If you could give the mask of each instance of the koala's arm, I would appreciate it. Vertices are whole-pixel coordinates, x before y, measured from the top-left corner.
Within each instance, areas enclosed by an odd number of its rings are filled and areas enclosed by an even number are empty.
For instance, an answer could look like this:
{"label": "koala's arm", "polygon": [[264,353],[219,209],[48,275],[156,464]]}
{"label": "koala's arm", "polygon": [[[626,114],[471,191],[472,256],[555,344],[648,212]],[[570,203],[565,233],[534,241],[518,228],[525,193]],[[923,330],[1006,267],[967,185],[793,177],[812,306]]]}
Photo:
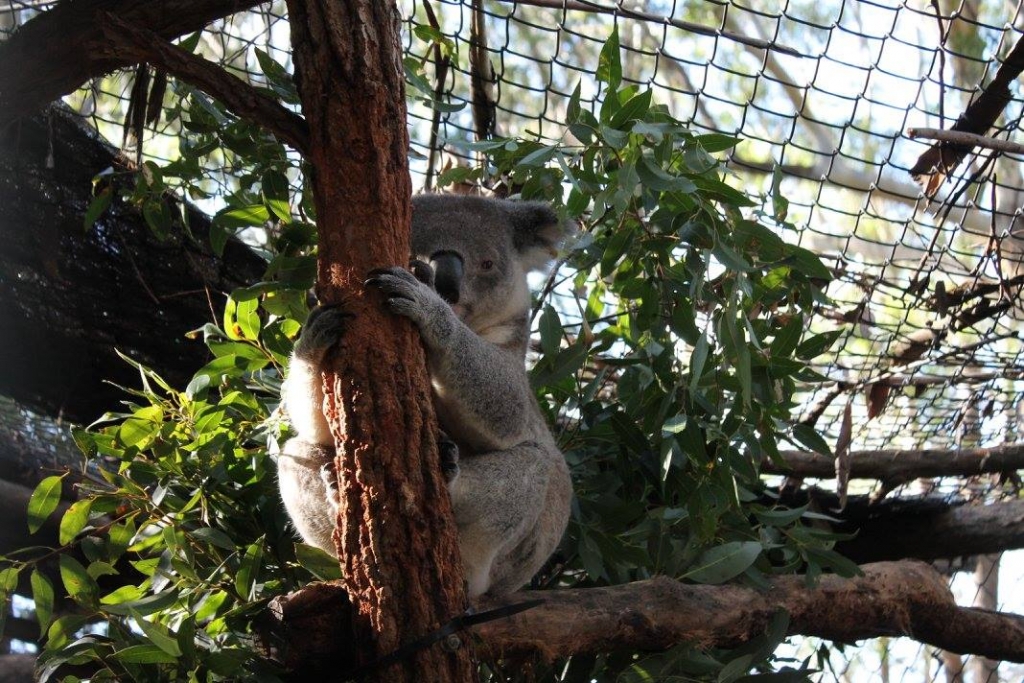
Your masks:
{"label": "koala's arm", "polygon": [[[501,347],[483,339],[461,321],[449,305],[432,289],[401,267],[375,271],[368,282],[380,288],[386,294],[389,310],[410,318],[418,327],[427,352],[427,360],[441,422],[457,442],[471,445],[478,452],[507,449],[525,441],[550,438],[547,428],[537,411],[520,352]],[[525,322],[517,320],[509,323],[521,328]]]}
{"label": "koala's arm", "polygon": [[341,308],[319,307],[312,311],[294,348],[287,375],[282,387],[282,400],[293,429],[301,440],[309,443],[333,447],[334,440],[323,412],[324,393],[321,374],[327,349],[342,335],[348,315]]}

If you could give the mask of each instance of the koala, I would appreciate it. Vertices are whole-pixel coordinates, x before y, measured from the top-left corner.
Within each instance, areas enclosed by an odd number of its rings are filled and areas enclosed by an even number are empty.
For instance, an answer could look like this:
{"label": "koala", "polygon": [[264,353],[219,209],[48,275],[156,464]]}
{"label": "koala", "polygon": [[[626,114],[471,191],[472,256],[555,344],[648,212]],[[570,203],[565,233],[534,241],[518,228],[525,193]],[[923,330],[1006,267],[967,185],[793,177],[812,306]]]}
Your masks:
{"label": "koala", "polygon": [[[412,269],[393,267],[371,271],[366,284],[385,294],[384,304],[391,313],[409,318],[417,327],[425,349],[435,411],[444,434],[440,441],[443,470],[452,501],[469,598],[506,594],[523,586],[540,568],[559,542],[567,523],[572,492],[568,468],[539,409],[525,371],[530,300],[526,273],[547,269],[566,228],[546,204],[452,195],[422,195],[412,198]],[[333,440],[321,409],[323,399],[320,374],[326,350],[343,334],[348,315],[342,308],[316,308],[296,343],[282,396],[296,436],[286,443],[279,461],[280,491],[292,520],[305,542],[334,553],[332,537],[337,503]]]}

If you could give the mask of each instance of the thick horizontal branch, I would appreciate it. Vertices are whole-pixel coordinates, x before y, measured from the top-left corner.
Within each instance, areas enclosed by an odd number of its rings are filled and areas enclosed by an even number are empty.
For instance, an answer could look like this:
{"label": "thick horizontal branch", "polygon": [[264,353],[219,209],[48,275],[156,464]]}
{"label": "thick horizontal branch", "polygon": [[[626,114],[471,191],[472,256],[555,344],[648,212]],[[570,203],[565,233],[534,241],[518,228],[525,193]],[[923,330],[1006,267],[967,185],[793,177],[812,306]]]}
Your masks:
{"label": "thick horizontal branch", "polygon": [[262,126],[303,154],[309,149],[309,131],[304,119],[242,80],[230,74],[220,66],[191,53],[163,39],[151,30],[130,24],[111,14],[107,14],[102,28],[106,43],[100,52],[114,59],[128,59],[134,62],[146,62],[207,93],[221,102],[237,115]]}
{"label": "thick horizontal branch", "polygon": [[[1024,662],[1024,617],[956,606],[945,579],[933,568],[917,561],[865,565],[863,576],[849,579],[826,575],[812,588],[802,576],[778,577],[766,591],[736,586],[687,585],[664,577],[612,587],[545,591],[525,591],[477,606],[480,611],[540,598],[543,604],[510,617],[488,622],[473,629],[479,655],[491,658],[537,654],[547,659],[620,650],[661,650],[683,642],[703,648],[738,646],[764,634],[773,616],[781,610],[790,614],[788,635],[806,635],[844,642],[880,637],[906,636],[953,652],[977,654],[1003,661]],[[284,638],[283,660],[295,666],[312,661],[351,661],[351,638],[346,636],[345,601],[343,590],[331,584],[315,584],[290,595],[272,607],[269,634]]]}
{"label": "thick horizontal branch", "polygon": [[55,7],[30,20],[0,46],[0,125],[14,118],[36,112],[49,103],[73,91],[91,78],[131,64],[131,59],[97,54],[103,42],[103,14],[114,14],[130,24],[144,26],[164,39],[171,39],[203,28],[207,23],[260,4],[259,0],[77,0],[57,3]]}
{"label": "thick horizontal branch", "polygon": [[836,549],[845,556],[858,562],[912,558],[928,560],[997,553],[1006,550],[1024,548],[1024,499],[990,504],[966,504],[928,509],[927,504],[915,510],[915,501],[894,501],[884,514],[871,514],[872,506],[868,506],[866,519],[857,520],[849,519],[850,510],[836,515],[844,521],[835,527],[837,531],[858,533],[855,538],[838,544]]}
{"label": "thick horizontal branch", "polygon": [[[902,450],[898,449],[855,451],[850,456],[851,477],[882,480],[888,482],[903,482],[923,477],[964,476],[1011,471],[1024,468],[1024,444],[1013,444],[993,448]],[[833,458],[812,452],[796,451],[784,451],[780,454],[785,464],[780,465],[769,461],[765,462],[762,469],[765,473],[829,479],[835,477],[835,466]]]}

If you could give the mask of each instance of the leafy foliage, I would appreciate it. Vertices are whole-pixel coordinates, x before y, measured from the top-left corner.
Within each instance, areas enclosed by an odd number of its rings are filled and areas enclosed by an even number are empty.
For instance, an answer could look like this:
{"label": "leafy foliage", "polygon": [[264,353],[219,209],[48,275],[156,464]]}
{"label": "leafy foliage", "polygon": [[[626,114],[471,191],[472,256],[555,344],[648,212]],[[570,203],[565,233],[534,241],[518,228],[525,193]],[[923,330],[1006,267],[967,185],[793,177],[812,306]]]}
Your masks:
{"label": "leafy foliage", "polygon": [[[586,107],[578,87],[567,112],[565,138],[556,146],[529,139],[494,140],[473,144],[490,162],[480,169],[449,169],[440,182],[503,183],[526,198],[545,198],[582,226],[565,266],[554,273],[534,311],[539,347],[531,378],[572,467],[576,496],[570,530],[548,585],[572,586],[619,583],[661,574],[706,584],[737,580],[763,586],[772,574],[804,570],[810,578],[825,570],[853,573],[857,569],[830,549],[837,537],[805,523],[810,513],[778,507],[759,476],[760,462],[778,457],[779,441],[791,441],[827,453],[828,447],[813,430],[792,423],[792,397],[798,384],[818,380],[806,363],[830,347],[834,335],[804,335],[830,273],[813,254],[778,237],[788,229],[783,196],[751,197],[733,185],[714,155],[739,142],[723,135],[696,135],[637,85],[623,85],[616,35],[601,53],[598,74],[606,92],[598,107]],[[139,204],[156,232],[175,224],[158,199],[170,186],[201,198],[205,162],[231,159],[238,185],[214,220],[213,245],[222,249],[228,236],[254,226],[265,230],[268,265],[265,281],[233,293],[224,308],[223,323],[199,329],[213,357],[183,390],[171,387],[152,369],[138,366],[140,383],[126,409],[74,434],[88,461],[78,477],[78,500],[61,513],[59,548],[23,550],[4,559],[0,591],[7,598],[27,574],[45,640],[40,670],[44,681],[73,664],[91,667],[90,680],[277,680],[274,666],[261,655],[253,624],[272,596],[337,572],[335,560],[294,541],[276,491],[272,453],[284,430],[274,412],[290,347],[307,312],[305,295],[314,277],[315,218],[300,163],[257,127],[234,118],[200,93],[180,85],[170,113],[181,120],[181,157],[162,168],[148,163],[127,199]],[[686,646],[643,658],[631,653],[579,658],[559,666],[559,680],[648,680],[679,676],[735,681],[753,670],[771,672],[770,656],[786,633],[786,615],[780,614],[766,634],[733,652],[700,652]],[[53,476],[40,484],[29,507],[33,531],[58,509],[61,479]],[[295,90],[282,66],[259,54],[270,92],[291,103]],[[85,220],[89,225],[111,201],[103,188]],[[413,89],[430,92],[415,63],[407,62]],[[765,677],[798,681],[804,673],[788,668]]]}

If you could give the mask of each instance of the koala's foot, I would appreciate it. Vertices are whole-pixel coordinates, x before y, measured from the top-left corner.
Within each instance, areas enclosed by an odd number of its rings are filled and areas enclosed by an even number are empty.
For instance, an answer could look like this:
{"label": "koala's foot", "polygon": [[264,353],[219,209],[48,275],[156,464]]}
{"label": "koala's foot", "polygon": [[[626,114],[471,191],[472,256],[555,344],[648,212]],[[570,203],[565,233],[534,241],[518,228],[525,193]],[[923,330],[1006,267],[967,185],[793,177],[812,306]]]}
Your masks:
{"label": "koala's foot", "polygon": [[337,517],[340,507],[340,493],[334,459],[333,458],[322,464],[319,470],[320,477],[325,487],[326,496],[326,500],[331,510],[332,516],[331,520],[332,524]]}
{"label": "koala's foot", "polygon": [[438,447],[440,459],[441,469],[446,481],[449,486],[454,483],[460,472],[459,463],[459,449],[456,443],[449,438],[444,432],[440,432],[438,439]]}
{"label": "koala's foot", "polygon": [[352,315],[339,306],[317,306],[310,313],[299,337],[294,346],[293,352],[296,358],[312,363],[319,363],[328,349],[343,335],[346,326]]}

